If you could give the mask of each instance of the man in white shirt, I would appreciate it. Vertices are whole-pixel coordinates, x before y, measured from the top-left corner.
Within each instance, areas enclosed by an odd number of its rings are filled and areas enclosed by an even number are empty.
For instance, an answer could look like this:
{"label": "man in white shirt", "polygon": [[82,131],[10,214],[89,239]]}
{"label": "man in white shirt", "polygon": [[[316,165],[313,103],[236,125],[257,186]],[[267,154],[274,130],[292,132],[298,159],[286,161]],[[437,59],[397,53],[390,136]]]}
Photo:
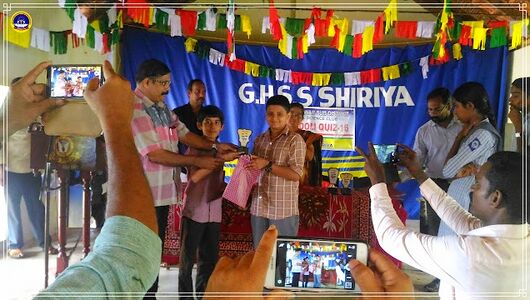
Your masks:
{"label": "man in white shirt", "polygon": [[[446,192],[450,184],[443,174],[443,169],[447,156],[456,137],[462,128],[462,125],[454,116],[451,109],[451,95],[448,89],[442,87],[432,90],[427,97],[427,110],[430,120],[421,126],[417,131],[413,148],[417,155],[420,163],[425,169],[425,173],[439,186]],[[421,202],[420,232],[432,235],[437,235],[440,223],[440,219],[429,204],[423,198]],[[438,291],[439,285],[439,279],[435,279],[425,286],[423,290],[427,292],[433,292]]]}
{"label": "man in white shirt", "polygon": [[370,190],[372,219],[377,238],[383,249],[396,258],[412,266],[441,279],[440,292],[441,299],[467,299],[474,296],[483,299],[490,295],[502,298],[522,296],[527,288],[527,279],[525,271],[530,267],[530,261],[524,257],[530,246],[529,231],[527,216],[523,216],[522,177],[522,155],[514,152],[499,152],[492,155],[485,164],[481,166],[472,189],[472,203],[469,213],[443,191],[423,172],[416,155],[410,148],[400,145],[403,150],[399,157],[400,161],[419,182],[421,192],[441,218],[445,222],[456,232],[458,236],[449,236],[437,237],[414,232],[403,225],[395,213],[385,184],[384,171],[377,159],[372,144],[370,143],[370,156],[365,155],[361,148],[356,150],[366,158],[365,169],[373,185]]}

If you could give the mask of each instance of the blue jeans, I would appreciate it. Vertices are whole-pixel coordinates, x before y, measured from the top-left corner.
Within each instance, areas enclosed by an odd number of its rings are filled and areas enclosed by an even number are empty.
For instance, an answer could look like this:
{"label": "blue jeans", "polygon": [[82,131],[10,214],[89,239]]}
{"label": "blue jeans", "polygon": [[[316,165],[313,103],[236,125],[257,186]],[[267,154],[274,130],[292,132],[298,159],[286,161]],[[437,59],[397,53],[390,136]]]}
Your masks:
{"label": "blue jeans", "polygon": [[40,201],[41,175],[36,176],[32,173],[19,173],[7,172],[7,198],[8,220],[8,231],[9,249],[23,248],[24,244],[22,224],[20,208],[22,197],[24,197],[27,212],[32,228],[33,234],[40,247],[44,247],[44,204]]}
{"label": "blue jeans", "polygon": [[314,283],[313,287],[315,288],[319,288],[321,285],[321,275],[313,274],[314,279]]}
{"label": "blue jeans", "polygon": [[251,223],[253,239],[253,244],[255,249],[256,249],[264,233],[266,232],[270,225],[274,224],[278,231],[278,236],[296,237],[298,233],[299,223],[299,216],[295,215],[281,219],[270,219],[253,215],[251,215]]}

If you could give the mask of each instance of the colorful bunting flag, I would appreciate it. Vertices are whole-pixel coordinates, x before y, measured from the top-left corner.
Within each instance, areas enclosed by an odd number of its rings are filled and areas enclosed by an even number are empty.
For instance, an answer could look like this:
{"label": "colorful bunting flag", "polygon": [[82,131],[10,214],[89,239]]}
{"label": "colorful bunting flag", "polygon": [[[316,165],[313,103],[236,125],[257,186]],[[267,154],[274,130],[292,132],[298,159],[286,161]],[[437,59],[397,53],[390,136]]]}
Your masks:
{"label": "colorful bunting flag", "polygon": [[488,28],[475,28],[473,32],[473,49],[478,50],[485,50],[486,41]]}
{"label": "colorful bunting flag", "polygon": [[368,52],[372,50],[373,50],[373,40],[374,30],[374,26],[371,26],[367,27],[362,35],[362,50],[361,54],[363,55]]}
{"label": "colorful bunting flag", "polygon": [[463,58],[461,46],[459,43],[455,43],[454,45],[453,43],[453,57],[455,60],[459,60]]}
{"label": "colorful bunting flag", "polygon": [[507,39],[507,28],[505,27],[497,27],[491,30],[491,35],[489,47],[491,48],[495,48],[499,47],[506,46],[508,42]]}
{"label": "colorful bunting flag", "polygon": [[382,69],[382,73],[383,81],[385,81],[399,78],[400,76],[400,69],[398,65],[391,65],[393,66],[383,67]]}
{"label": "colorful bunting flag", "polygon": [[230,62],[234,61],[236,59],[235,52],[234,41],[235,19],[235,5],[234,0],[229,0],[229,3],[228,8],[226,13],[227,27],[227,56]]}
{"label": "colorful bunting flag", "polygon": [[396,24],[396,36],[402,38],[412,39],[416,38],[418,22],[416,21],[397,21]]}
{"label": "colorful bunting flag", "polygon": [[385,33],[388,33],[390,29],[394,24],[397,20],[397,0],[390,0],[389,4],[385,10],[384,9],[385,19]]}

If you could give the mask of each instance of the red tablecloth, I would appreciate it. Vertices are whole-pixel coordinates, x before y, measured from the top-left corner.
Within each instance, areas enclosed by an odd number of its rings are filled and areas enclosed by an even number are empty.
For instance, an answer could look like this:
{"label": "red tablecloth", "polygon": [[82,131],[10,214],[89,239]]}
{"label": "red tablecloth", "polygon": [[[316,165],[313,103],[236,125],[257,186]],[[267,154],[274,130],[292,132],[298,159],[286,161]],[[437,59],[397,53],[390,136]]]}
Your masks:
{"label": "red tablecloth", "polygon": [[[372,244],[375,239],[370,214],[369,196],[367,190],[353,191],[351,195],[333,195],[328,193],[326,189],[305,186],[300,188],[299,206],[300,214],[299,237],[312,237],[352,239],[359,240]],[[249,210],[241,210],[241,209],[227,201],[223,202],[223,213],[220,242],[220,256],[226,256],[235,257],[243,254],[253,249]],[[171,265],[178,264],[179,254],[179,232],[181,208],[175,205],[170,209],[167,233],[164,245],[163,261]]]}

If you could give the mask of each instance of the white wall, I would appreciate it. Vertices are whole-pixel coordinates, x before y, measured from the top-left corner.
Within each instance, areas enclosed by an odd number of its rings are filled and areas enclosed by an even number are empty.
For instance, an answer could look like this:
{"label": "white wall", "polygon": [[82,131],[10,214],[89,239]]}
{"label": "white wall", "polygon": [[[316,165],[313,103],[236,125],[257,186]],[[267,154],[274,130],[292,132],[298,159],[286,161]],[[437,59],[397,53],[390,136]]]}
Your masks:
{"label": "white wall", "polygon": [[[6,61],[2,60],[0,67],[3,71],[0,75],[0,84],[4,83],[7,85],[12,79],[25,74],[40,62],[50,60],[55,64],[101,64],[108,57],[98,53],[92,49],[82,45],[78,48],[72,48],[71,39],[68,40],[69,46],[66,54],[62,55],[57,55],[39,50],[31,47],[26,49],[5,42],[2,51],[6,53]],[[13,13],[20,10],[26,11],[31,15],[34,27],[46,29],[53,31],[62,31],[72,29],[72,24],[64,10],[58,7],[57,2],[51,2],[48,8],[12,8],[9,16]],[[50,228],[53,240],[57,239],[57,207],[56,192],[52,193],[50,216]],[[25,208],[25,205],[21,205],[24,230],[24,241],[27,246],[35,245],[35,243]],[[46,83],[46,73],[45,72],[38,78],[37,82]],[[5,220],[6,216],[1,214],[0,219]],[[33,2],[37,1],[24,1],[24,3]],[[10,20],[7,16],[5,20]]]}

